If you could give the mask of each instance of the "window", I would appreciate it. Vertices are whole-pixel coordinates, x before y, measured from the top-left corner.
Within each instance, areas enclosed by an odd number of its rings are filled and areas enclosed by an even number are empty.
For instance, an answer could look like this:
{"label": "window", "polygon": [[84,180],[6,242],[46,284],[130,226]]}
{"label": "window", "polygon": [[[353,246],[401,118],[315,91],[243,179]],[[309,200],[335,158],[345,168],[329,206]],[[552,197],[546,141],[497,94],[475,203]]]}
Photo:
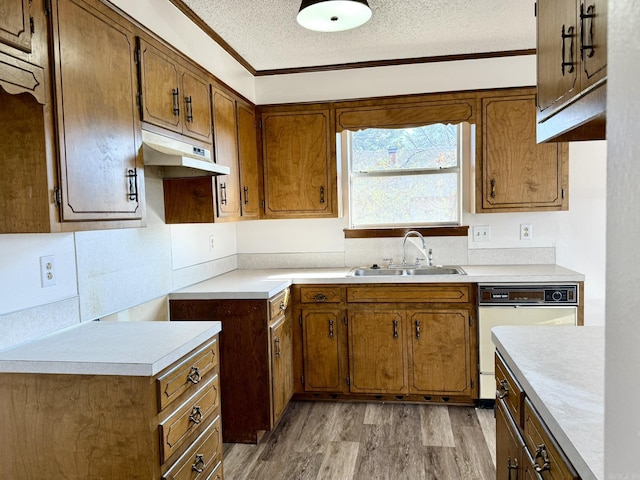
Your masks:
{"label": "window", "polygon": [[367,129],[355,132],[347,132],[347,143],[350,147],[349,162],[349,184],[350,228],[405,226],[460,225],[461,211],[460,129],[458,125],[436,124],[422,127],[395,129]]}

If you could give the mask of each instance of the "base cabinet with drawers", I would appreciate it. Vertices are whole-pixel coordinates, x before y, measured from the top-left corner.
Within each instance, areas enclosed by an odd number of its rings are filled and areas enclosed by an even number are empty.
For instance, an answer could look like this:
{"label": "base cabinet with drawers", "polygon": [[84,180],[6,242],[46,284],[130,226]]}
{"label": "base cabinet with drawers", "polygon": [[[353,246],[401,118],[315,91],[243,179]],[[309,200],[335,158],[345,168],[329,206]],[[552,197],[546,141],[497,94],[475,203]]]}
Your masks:
{"label": "base cabinet with drawers", "polygon": [[177,479],[202,480],[223,479],[218,340],[217,334],[155,376],[24,373],[0,373],[0,422],[2,429],[0,456],[3,477],[15,480],[43,478],[90,479]]}
{"label": "base cabinet with drawers", "polygon": [[292,324],[288,307],[289,293],[288,288],[268,299],[170,299],[170,315],[172,321],[215,319],[223,324],[223,331],[220,335],[220,354],[222,359],[221,374],[221,386],[225,393],[222,405],[223,427],[223,439],[225,443],[258,443],[264,434],[274,428],[288,404],[293,392],[292,359]]}
{"label": "base cabinet with drawers", "polygon": [[508,368],[500,355],[496,355],[496,480],[514,479],[539,480],[580,480],[579,476],[569,462],[514,376]]}
{"label": "base cabinet with drawers", "polygon": [[476,389],[477,363],[474,312],[475,287],[470,284],[433,284],[429,285],[347,285],[343,286],[321,285],[295,285],[293,296],[298,321],[294,333],[294,367],[297,396],[319,397],[321,392],[328,394],[328,398],[337,397],[468,403],[472,403]]}

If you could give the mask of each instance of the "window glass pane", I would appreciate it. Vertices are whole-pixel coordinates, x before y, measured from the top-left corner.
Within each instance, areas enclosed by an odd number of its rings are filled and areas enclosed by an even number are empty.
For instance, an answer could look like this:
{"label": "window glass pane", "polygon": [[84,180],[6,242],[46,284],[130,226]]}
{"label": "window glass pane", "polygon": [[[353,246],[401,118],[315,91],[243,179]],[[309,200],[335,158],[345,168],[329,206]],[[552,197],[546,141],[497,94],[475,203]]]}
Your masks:
{"label": "window glass pane", "polygon": [[365,225],[446,223],[459,223],[458,173],[448,173],[446,174],[416,175],[384,176],[360,176],[352,178],[351,189],[351,222],[354,226]]}
{"label": "window glass pane", "polygon": [[352,154],[351,167],[353,172],[369,172],[395,170],[448,168],[458,166],[457,149],[457,125],[437,124],[421,127],[402,129],[369,129],[353,132],[352,137]]}

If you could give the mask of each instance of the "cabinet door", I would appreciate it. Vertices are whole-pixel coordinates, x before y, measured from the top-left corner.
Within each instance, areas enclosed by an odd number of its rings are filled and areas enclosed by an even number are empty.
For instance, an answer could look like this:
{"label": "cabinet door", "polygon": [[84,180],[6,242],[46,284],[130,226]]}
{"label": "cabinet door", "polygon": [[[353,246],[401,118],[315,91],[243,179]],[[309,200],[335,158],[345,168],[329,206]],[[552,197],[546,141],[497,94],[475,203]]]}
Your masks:
{"label": "cabinet door", "polygon": [[318,111],[275,112],[262,114],[262,138],[264,179],[265,213],[266,218],[285,218],[330,217],[336,214],[333,204],[335,194],[335,156],[332,152],[330,121],[330,111],[327,109]]}
{"label": "cabinet door", "polygon": [[537,65],[538,107],[541,113],[556,105],[563,103],[576,94],[580,90],[579,79],[579,26],[577,20],[576,0],[537,0]]}
{"label": "cabinet door", "polygon": [[30,8],[31,0],[3,0],[0,6],[0,42],[19,49],[28,53],[31,52],[31,39]]}
{"label": "cabinet door", "polygon": [[240,178],[241,211],[243,219],[257,219],[259,216],[259,185],[257,140],[255,110],[253,107],[236,102],[237,110],[238,147]]}
{"label": "cabinet door", "polygon": [[215,159],[218,164],[230,167],[230,174],[216,177],[217,189],[217,218],[221,220],[238,220],[241,214],[240,205],[238,160],[237,139],[237,131],[234,98],[214,88],[212,94]]}
{"label": "cabinet door", "polygon": [[482,131],[482,209],[489,211],[515,211],[564,210],[568,208],[566,163],[567,159],[567,146],[561,143],[537,144],[536,139],[535,95],[522,95],[482,99],[483,124]]}
{"label": "cabinet door", "polygon": [[436,310],[416,311],[410,310],[406,313],[409,320],[409,327],[408,331],[410,351],[409,359],[410,371],[409,392],[419,394],[469,395],[471,391],[470,331],[468,310]]}
{"label": "cabinet door", "polygon": [[180,91],[180,75],[179,68],[175,61],[159,49],[139,38],[140,58],[140,74],[142,101],[141,116],[143,121],[182,134],[181,113],[183,92]]}
{"label": "cabinet door", "polygon": [[134,54],[135,40],[131,25],[101,4],[95,8],[79,0],[61,0],[54,3],[54,34],[55,88],[58,128],[58,139],[62,187],[62,217],[64,221],[136,219],[143,219],[144,201],[144,187],[142,165],[138,157],[140,148],[140,128],[135,100],[136,82]]}
{"label": "cabinet door", "polygon": [[581,40],[581,57],[582,61],[581,80],[581,89],[584,90],[591,85],[596,83],[606,77],[607,55],[607,0],[585,0],[579,2],[580,8]]}
{"label": "cabinet door", "polygon": [[502,401],[497,400],[495,412],[496,422],[496,479],[518,479],[522,478],[523,472],[523,462],[524,442],[513,421],[506,410]]}
{"label": "cabinet door", "polygon": [[407,360],[405,328],[405,317],[403,312],[372,310],[349,311],[349,353],[350,375],[350,392],[357,393],[407,394]]}
{"label": "cabinet door", "polygon": [[304,391],[319,391],[342,392],[344,375],[341,366],[341,331],[340,324],[342,316],[340,310],[331,310],[327,309],[317,310],[306,310],[301,311],[302,321],[304,368]]}
{"label": "cabinet door", "polygon": [[272,423],[275,424],[287,406],[293,394],[292,334],[292,326],[291,315],[284,315],[270,327],[272,370],[272,395],[273,399],[272,414]]}
{"label": "cabinet door", "polygon": [[181,100],[183,103],[184,134],[197,139],[210,143],[212,142],[212,126],[211,113],[210,88],[208,80],[201,77],[189,71],[185,70],[181,73],[182,79],[182,89]]}

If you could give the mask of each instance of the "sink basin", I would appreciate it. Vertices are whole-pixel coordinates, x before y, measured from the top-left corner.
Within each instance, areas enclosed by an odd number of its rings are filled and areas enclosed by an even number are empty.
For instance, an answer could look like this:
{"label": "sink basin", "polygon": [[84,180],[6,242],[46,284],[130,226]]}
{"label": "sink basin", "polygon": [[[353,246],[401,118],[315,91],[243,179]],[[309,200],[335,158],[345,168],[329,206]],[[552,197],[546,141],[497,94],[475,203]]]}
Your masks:
{"label": "sink basin", "polygon": [[410,276],[433,275],[466,275],[463,269],[458,266],[434,266],[432,267],[418,267],[396,268],[384,268],[358,267],[351,270],[348,274],[348,276],[362,277],[377,276]]}

